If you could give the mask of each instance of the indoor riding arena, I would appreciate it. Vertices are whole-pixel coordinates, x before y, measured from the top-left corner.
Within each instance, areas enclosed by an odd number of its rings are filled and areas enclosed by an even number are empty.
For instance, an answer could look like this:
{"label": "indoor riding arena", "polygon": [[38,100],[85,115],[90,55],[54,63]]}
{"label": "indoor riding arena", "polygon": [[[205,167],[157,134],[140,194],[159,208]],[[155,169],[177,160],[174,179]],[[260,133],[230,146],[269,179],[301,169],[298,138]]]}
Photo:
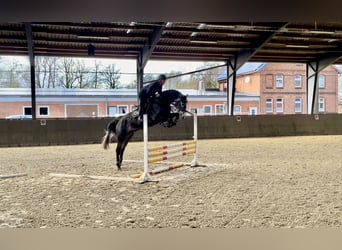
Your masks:
{"label": "indoor riding arena", "polygon": [[[228,133],[224,126],[230,127],[229,133],[240,133],[240,138],[231,134],[226,134],[224,138],[205,138],[214,133],[205,117],[199,117],[198,128],[198,158],[199,166],[191,167],[187,165],[152,176],[155,181],[142,184],[132,176],[143,172],[144,144],[139,138],[130,142],[127,147],[121,171],[117,170],[115,163],[115,140],[107,151],[102,148],[100,136],[98,142],[73,145],[14,145],[0,148],[0,181],[1,211],[0,228],[179,228],[304,228],[341,227],[342,219],[342,135],[334,134],[340,127],[340,117],[331,118],[324,116],[312,118],[310,129],[303,125],[308,116],[292,119],[291,126],[282,121],[284,127],[295,129],[300,136],[292,135],[293,131],[275,131],[277,121],[273,120],[267,126],[265,117],[253,118],[244,117],[237,122],[234,118],[225,116],[225,125],[216,124],[216,137],[219,133]],[[174,128],[168,128],[168,137],[179,136],[179,131],[186,131],[187,137],[191,136],[192,121],[186,119]],[[151,165],[151,169],[174,164],[180,162],[189,163],[193,156],[186,156]],[[158,138],[149,142],[152,147],[174,142],[174,140]],[[244,126],[257,127],[258,131],[250,129],[247,136],[240,131]],[[151,137],[155,136],[166,128],[161,128],[159,132],[151,130]],[[16,125],[25,121],[13,121],[11,128],[15,128]],[[108,121],[103,121],[98,127],[104,127]],[[96,129],[98,135],[103,135],[103,130]],[[333,126],[329,126],[329,119],[334,119]],[[306,135],[304,130],[310,130],[311,135]],[[54,121],[47,121],[45,128]],[[73,130],[71,125],[67,125],[68,130]],[[36,133],[40,133],[39,129],[35,128]],[[270,136],[263,136],[264,131]],[[328,133],[324,135],[322,128]]]}
{"label": "indoor riding arena", "polygon": [[[253,7],[239,12],[231,2],[229,7],[214,11],[205,10],[205,15],[224,13],[224,20],[228,17],[226,10],[232,9],[237,13],[248,13],[247,21],[198,22],[82,21],[45,22],[27,21],[0,22],[0,56],[23,56],[26,62],[0,63],[0,228],[46,228],[51,229],[92,228],[154,228],[220,228],[266,229],[291,228],[342,228],[342,26],[342,22],[298,21],[264,22],[251,19],[249,11],[257,13]],[[156,125],[148,129],[148,139],[141,129],[141,122],[133,126],[131,113],[140,102],[144,86],[157,80],[156,74],[167,74],[158,81],[163,85],[168,78],[168,89],[187,92],[163,105],[159,99],[159,108],[164,107],[166,121],[150,117]],[[123,156],[121,171],[117,167],[115,138],[106,151],[101,143],[112,118],[127,126],[122,130],[116,125],[109,126],[112,130],[124,131],[121,142],[130,139]],[[161,153],[162,163],[147,160],[146,154],[153,148],[182,142],[192,140],[196,147],[172,159]],[[104,65],[98,61],[88,67],[81,61],[64,60],[68,58],[133,60],[133,67],[124,71],[112,64]],[[130,236],[124,243],[136,242],[141,246],[151,247],[159,239],[157,234],[149,234],[142,240]],[[207,233],[202,237],[196,234],[189,249],[195,249],[192,243],[200,243],[202,247],[213,248]],[[174,242],[179,243],[179,237],[167,234],[168,240],[163,240],[161,249],[168,250]],[[180,62],[204,62],[202,66],[191,69],[177,69]],[[25,243],[20,249],[27,249],[26,242],[20,237],[14,240],[7,237],[0,246],[5,250],[14,249],[2,245],[5,241]],[[197,6],[183,4],[175,13],[200,13],[188,8]],[[242,249],[256,249],[254,240],[243,234],[242,241],[251,245]],[[159,98],[163,93],[161,85],[146,96]],[[141,1],[132,8],[136,14],[142,13],[146,2]],[[78,7],[92,6],[90,13],[96,12],[99,3],[88,3]],[[226,249],[237,238],[224,236]],[[55,241],[69,243],[50,230]],[[36,240],[30,237],[28,241],[41,243],[46,237],[40,235]],[[158,69],[162,61],[171,63],[166,70]],[[88,237],[82,237],[79,243],[90,245]],[[291,13],[311,13],[306,4],[303,12],[287,11]],[[112,19],[115,8],[109,8],[105,5]],[[288,246],[281,241],[274,249]],[[141,183],[142,177],[150,176],[149,181]],[[101,239],[95,241],[93,249],[97,249]],[[49,242],[45,250],[58,245]],[[253,3],[250,7],[257,6],[267,10],[269,8]],[[283,69],[279,63],[293,64]],[[71,11],[73,17],[83,11]],[[114,240],[117,234],[110,232],[110,238]],[[248,63],[253,63],[253,67],[242,67]],[[171,128],[158,125],[166,122]],[[154,175],[161,168],[168,170]],[[148,69],[153,60],[157,65]],[[193,117],[199,118],[196,127]],[[71,10],[72,3],[63,12]],[[132,78],[124,81],[120,76]],[[168,9],[174,2],[163,7]]]}

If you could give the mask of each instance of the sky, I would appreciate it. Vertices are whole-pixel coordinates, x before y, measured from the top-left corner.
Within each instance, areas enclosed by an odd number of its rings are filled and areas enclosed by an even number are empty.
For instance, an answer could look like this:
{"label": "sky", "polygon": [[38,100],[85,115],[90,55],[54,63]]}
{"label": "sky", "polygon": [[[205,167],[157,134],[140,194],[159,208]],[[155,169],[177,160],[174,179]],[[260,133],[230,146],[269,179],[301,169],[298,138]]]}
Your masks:
{"label": "sky", "polygon": [[[168,73],[172,71],[180,71],[184,73],[190,72],[195,70],[199,67],[204,65],[205,62],[201,61],[168,61],[162,60],[164,61],[149,60],[144,69],[144,74],[163,74]],[[113,62],[119,68],[121,73],[122,73],[121,80],[123,83],[132,81],[136,80],[136,60],[118,59],[99,59],[104,63],[108,63]]]}
{"label": "sky", "polygon": [[[206,63],[203,61],[167,61],[165,60],[161,61],[151,60],[147,62],[144,71],[145,74],[162,74],[168,73],[172,71],[179,71],[183,73],[194,71]],[[105,65],[107,64],[114,63],[122,74],[120,80],[122,84],[129,84],[136,80],[136,60],[120,59],[108,59],[96,58],[96,60],[101,62]],[[1,56],[2,60],[9,61],[14,60],[20,63],[25,63],[29,64],[29,58],[25,56]],[[94,65],[94,58],[79,58],[84,61],[85,65],[90,67]]]}
{"label": "sky", "polygon": [[[207,62],[201,61],[177,61],[155,60],[151,60],[147,62],[147,63],[144,69],[144,74],[165,74],[174,71],[185,73],[197,70],[197,69],[202,66]],[[136,60],[118,59],[99,59],[104,63],[108,63],[113,62],[120,70],[122,74],[120,79],[122,83],[130,83],[136,79]],[[91,66],[93,63],[91,60],[90,62]]]}

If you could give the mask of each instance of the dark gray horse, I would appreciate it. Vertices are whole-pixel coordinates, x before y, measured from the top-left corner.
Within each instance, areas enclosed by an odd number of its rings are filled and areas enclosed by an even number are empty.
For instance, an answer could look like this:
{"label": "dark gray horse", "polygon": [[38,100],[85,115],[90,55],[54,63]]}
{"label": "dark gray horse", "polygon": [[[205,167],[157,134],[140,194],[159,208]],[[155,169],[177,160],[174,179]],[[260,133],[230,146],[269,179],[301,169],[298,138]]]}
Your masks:
{"label": "dark gray horse", "polygon": [[[149,127],[160,124],[166,127],[170,127],[175,126],[180,116],[183,116],[186,111],[187,100],[187,96],[176,90],[167,90],[163,91],[158,101],[153,103],[149,110],[148,123]],[[108,125],[105,136],[103,137],[102,144],[104,149],[108,149],[111,138],[115,136],[117,142],[116,153],[116,164],[118,169],[120,170],[122,164],[124,151],[130,139],[131,139],[135,132],[143,128],[143,122],[138,119],[138,110],[135,110],[121,117],[113,119]]]}

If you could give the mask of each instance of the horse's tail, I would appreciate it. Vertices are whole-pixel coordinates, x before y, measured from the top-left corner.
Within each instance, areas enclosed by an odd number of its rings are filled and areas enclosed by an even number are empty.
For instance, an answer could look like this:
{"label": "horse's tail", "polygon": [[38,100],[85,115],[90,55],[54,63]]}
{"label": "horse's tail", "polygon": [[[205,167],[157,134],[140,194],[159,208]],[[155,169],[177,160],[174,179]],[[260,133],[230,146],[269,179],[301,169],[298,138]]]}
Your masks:
{"label": "horse's tail", "polygon": [[102,145],[104,149],[108,149],[109,148],[109,144],[110,140],[112,137],[116,132],[116,126],[119,120],[120,119],[115,119],[108,124],[107,129],[106,131],[105,129],[106,134],[104,136],[102,140]]}

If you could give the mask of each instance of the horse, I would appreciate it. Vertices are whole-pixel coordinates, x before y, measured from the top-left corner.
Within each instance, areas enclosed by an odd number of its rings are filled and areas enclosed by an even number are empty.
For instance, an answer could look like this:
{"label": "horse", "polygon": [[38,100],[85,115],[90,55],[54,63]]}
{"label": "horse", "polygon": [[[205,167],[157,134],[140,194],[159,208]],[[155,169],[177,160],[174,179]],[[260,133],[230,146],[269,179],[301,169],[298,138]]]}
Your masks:
{"label": "horse", "polygon": [[[165,127],[169,127],[175,126],[180,117],[184,118],[186,112],[187,100],[187,96],[176,90],[164,90],[161,94],[157,101],[153,102],[149,108],[148,121],[148,127],[151,127],[157,124],[159,124]],[[123,159],[123,154],[128,143],[136,131],[143,129],[143,121],[138,119],[139,113],[137,108],[121,117],[117,117],[108,124],[102,142],[103,149],[108,149],[112,137],[115,136],[117,142],[116,151],[116,165],[118,170],[121,170],[121,167]]]}

